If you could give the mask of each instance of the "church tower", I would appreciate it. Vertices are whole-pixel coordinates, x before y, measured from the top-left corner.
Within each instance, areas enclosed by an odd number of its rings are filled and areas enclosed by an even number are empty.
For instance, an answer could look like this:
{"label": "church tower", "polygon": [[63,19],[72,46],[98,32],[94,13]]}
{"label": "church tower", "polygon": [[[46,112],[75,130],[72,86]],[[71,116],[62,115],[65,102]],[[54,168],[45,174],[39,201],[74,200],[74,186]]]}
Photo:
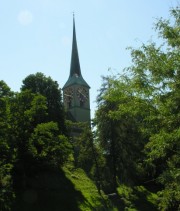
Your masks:
{"label": "church tower", "polygon": [[75,122],[89,122],[90,124],[90,102],[89,91],[90,87],[87,83],[83,78],[81,72],[80,64],[79,59],[77,43],[76,37],[75,20],[73,15],[73,33],[72,50],[71,59],[70,72],[69,77],[63,88],[63,99],[65,108],[68,113],[68,118]]}

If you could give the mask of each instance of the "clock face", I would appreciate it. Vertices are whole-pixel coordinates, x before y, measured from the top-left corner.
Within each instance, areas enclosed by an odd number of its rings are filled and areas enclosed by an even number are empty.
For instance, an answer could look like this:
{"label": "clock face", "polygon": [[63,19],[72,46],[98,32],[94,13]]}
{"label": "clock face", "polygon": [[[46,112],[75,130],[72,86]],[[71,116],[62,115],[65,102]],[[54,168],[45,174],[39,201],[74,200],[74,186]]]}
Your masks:
{"label": "clock face", "polygon": [[84,102],[87,101],[88,97],[88,91],[84,88],[78,88],[77,91],[77,97],[79,98],[80,102]]}
{"label": "clock face", "polygon": [[73,97],[73,89],[71,88],[69,88],[65,90],[64,93],[64,98],[65,102],[66,102],[70,103]]}

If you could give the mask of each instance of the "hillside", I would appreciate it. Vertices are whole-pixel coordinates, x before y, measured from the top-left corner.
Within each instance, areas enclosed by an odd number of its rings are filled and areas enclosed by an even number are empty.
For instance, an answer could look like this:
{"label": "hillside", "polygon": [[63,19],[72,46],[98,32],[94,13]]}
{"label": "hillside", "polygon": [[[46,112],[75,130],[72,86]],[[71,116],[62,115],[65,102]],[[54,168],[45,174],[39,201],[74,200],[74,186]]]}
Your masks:
{"label": "hillside", "polygon": [[26,178],[26,187],[30,187],[29,189],[21,190],[17,192],[17,196],[16,201],[13,207],[13,211],[41,211],[39,210],[48,211],[56,211],[60,210],[65,211],[93,210],[115,210],[108,205],[108,200],[101,197],[98,193],[98,191],[93,181],[88,178],[82,169],[77,169],[69,171],[66,167],[62,170],[52,172],[44,171],[39,172],[35,175],[30,178]]}

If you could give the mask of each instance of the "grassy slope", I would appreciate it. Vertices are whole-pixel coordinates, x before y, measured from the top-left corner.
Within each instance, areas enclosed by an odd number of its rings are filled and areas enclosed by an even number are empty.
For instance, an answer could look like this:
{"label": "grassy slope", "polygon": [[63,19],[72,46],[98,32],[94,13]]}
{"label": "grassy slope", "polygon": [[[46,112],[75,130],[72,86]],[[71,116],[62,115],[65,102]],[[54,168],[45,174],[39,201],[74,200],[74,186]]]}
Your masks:
{"label": "grassy slope", "polygon": [[85,172],[81,169],[76,169],[64,167],[62,170],[56,171],[42,171],[37,173],[29,178],[26,178],[26,189],[20,190],[16,192],[17,198],[12,211],[79,211],[105,211],[103,210],[112,211],[124,210],[129,211],[149,211],[153,211],[157,210],[156,207],[157,198],[156,194],[151,193],[142,186],[133,187],[128,187],[124,185],[120,185],[117,190],[118,194],[108,199],[102,192],[102,196],[100,196],[96,187],[93,181],[86,176]]}
{"label": "grassy slope", "polygon": [[85,201],[79,201],[79,206],[80,210],[84,210],[88,211],[95,210],[116,210],[116,209],[111,207],[108,200],[106,196],[102,193],[102,196],[100,196],[96,187],[93,181],[88,178],[85,173],[82,169],[76,169],[69,171],[68,169],[64,169],[64,170],[66,173],[67,178],[73,183],[76,190],[81,192],[83,196],[84,200]]}
{"label": "grassy slope", "polygon": [[68,168],[63,168],[62,170],[56,171],[41,171],[37,173],[29,178],[26,178],[26,189],[16,191],[16,201],[13,207],[12,211],[74,211],[78,211],[83,210],[88,211],[94,210],[98,211],[105,210],[118,210],[111,207],[108,203],[109,202],[104,195],[104,199],[99,195],[97,189],[95,185],[86,175],[82,169],[68,170]]}
{"label": "grassy slope", "polygon": [[[123,185],[119,185],[118,189],[117,189],[119,200],[120,201],[119,205],[121,205],[121,209],[118,210],[136,211],[156,211],[157,209],[157,194],[151,192],[146,189],[145,187],[141,186],[130,187]],[[117,206],[118,208],[118,205]]]}

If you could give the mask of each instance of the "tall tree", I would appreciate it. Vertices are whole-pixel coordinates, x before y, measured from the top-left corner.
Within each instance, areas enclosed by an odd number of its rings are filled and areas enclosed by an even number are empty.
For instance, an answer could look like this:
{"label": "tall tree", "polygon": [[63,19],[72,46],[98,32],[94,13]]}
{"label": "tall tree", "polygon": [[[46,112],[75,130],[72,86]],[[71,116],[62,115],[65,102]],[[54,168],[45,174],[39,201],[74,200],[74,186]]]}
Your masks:
{"label": "tall tree", "polygon": [[21,89],[22,91],[26,90],[30,90],[33,93],[40,94],[47,98],[47,109],[48,107],[47,114],[47,122],[52,121],[57,122],[60,130],[63,134],[65,131],[65,127],[64,112],[62,100],[61,91],[58,85],[57,81],[53,81],[50,77],[47,77],[41,73],[35,73],[37,74],[32,74],[28,76],[23,80],[23,84]]}
{"label": "tall tree", "polygon": [[[150,140],[146,147],[147,157],[147,162],[154,166],[155,178],[164,186],[163,190],[159,192],[160,200],[160,209],[165,210],[179,210],[180,191],[179,193],[180,187],[180,162],[179,158],[180,150],[180,107],[179,108],[180,102],[180,8],[171,9],[171,20],[166,20],[160,19],[156,25],[156,28],[159,32],[159,36],[164,40],[164,44],[162,46],[158,47],[153,43],[149,45],[145,46],[138,50],[133,50],[132,53],[136,67],[134,65],[133,71],[139,81],[142,82],[141,77],[142,74],[146,75],[145,83],[152,86],[153,88],[150,94],[154,104],[158,110],[158,114],[151,117],[157,120],[156,130],[151,135]],[[148,89],[144,86],[141,93]],[[141,71],[140,75],[139,69]]]}
{"label": "tall tree", "polygon": [[23,178],[29,170],[29,168],[32,164],[32,159],[29,155],[28,150],[28,145],[31,134],[36,126],[46,120],[47,109],[46,102],[46,98],[41,95],[32,93],[28,90],[27,90],[20,93],[16,93],[9,101],[9,109],[10,113],[9,116],[10,126],[8,136],[11,142],[11,146],[16,152],[16,159],[14,165],[14,182],[15,186],[19,186],[21,187],[23,182]]}
{"label": "tall tree", "polygon": [[[110,134],[115,134],[116,143],[124,143],[130,141],[128,154],[130,155],[134,147],[133,145],[138,146],[137,152],[140,154],[144,143],[145,145],[144,151],[147,157],[141,158],[145,160],[144,163],[146,174],[150,176],[151,180],[162,185],[162,190],[158,192],[159,196],[159,208],[163,210],[179,210],[180,189],[179,182],[180,178],[179,174],[180,134],[179,130],[180,120],[179,106],[180,104],[180,68],[180,8],[175,8],[170,10],[171,15],[171,19],[167,20],[160,19],[155,26],[159,33],[160,38],[164,41],[162,45],[158,46],[153,42],[146,45],[144,44],[138,49],[131,48],[131,53],[133,65],[127,69],[127,77],[109,78],[107,87],[102,86],[102,98],[100,98],[99,105],[96,116],[97,122],[97,129],[101,141],[105,142],[108,147],[111,146],[113,138]],[[116,133],[115,126],[111,127],[112,120],[116,122],[116,126],[119,125],[119,134]],[[119,153],[124,154],[122,153],[129,145],[125,145],[121,148],[117,148]],[[126,133],[127,129],[135,136],[131,139],[131,134]],[[131,161],[130,156],[127,156],[126,162]],[[133,159],[137,163],[138,159]]]}
{"label": "tall tree", "polygon": [[[141,114],[141,110],[139,108],[134,110],[134,102],[141,104],[140,100],[136,99],[132,94],[128,82],[125,78],[117,79],[113,77],[105,77],[103,83],[100,94],[98,97],[98,109],[96,113],[95,119],[95,123],[97,127],[97,132],[98,140],[100,144],[104,151],[104,154],[106,158],[107,166],[112,174],[113,175],[109,175],[109,181],[113,181],[114,191],[117,186],[117,178],[122,182],[132,183],[132,181],[137,179],[137,165],[136,163],[141,156],[144,143],[144,139],[141,135],[138,126],[139,122],[142,121],[143,114]],[[133,108],[132,112],[129,111]],[[107,173],[106,176],[107,179]]]}

